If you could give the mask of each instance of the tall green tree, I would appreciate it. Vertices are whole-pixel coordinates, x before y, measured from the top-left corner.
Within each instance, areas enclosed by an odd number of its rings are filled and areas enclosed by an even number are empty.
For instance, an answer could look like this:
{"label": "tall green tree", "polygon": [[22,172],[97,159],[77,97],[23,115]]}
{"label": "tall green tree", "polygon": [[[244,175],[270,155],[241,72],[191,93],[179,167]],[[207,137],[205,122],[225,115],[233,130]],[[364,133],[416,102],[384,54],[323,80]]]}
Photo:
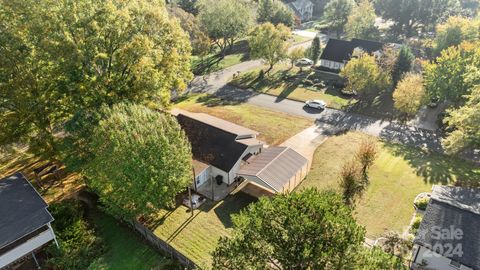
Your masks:
{"label": "tall green tree", "polygon": [[330,29],[334,30],[338,39],[343,32],[349,16],[356,3],[352,0],[330,0],[326,6],[325,9],[322,20],[329,25]]}
{"label": "tall green tree", "polygon": [[355,6],[348,17],[347,23],[345,25],[347,37],[351,39],[353,38],[366,39],[374,39],[378,38],[379,32],[375,24],[376,16],[374,7],[370,0],[362,0],[359,4]]}
{"label": "tall green tree", "polygon": [[310,51],[311,53],[311,57],[315,64],[317,63],[320,56],[321,50],[321,45],[320,40],[318,36],[317,36],[313,39]]}
{"label": "tall green tree", "polygon": [[185,11],[191,14],[196,15],[198,14],[198,8],[197,4],[198,0],[174,0],[174,3],[179,7]]}
{"label": "tall green tree", "polygon": [[258,0],[257,19],[258,23],[264,23],[269,22],[275,25],[283,24],[289,27],[293,26],[295,22],[294,15],[293,11],[286,6],[282,1],[278,0]]}
{"label": "tall green tree", "polygon": [[391,20],[395,23],[392,29],[394,33],[406,35],[408,38],[421,28],[424,32],[432,28],[441,20],[448,16],[453,15],[460,11],[458,0],[376,0],[376,6],[381,16],[385,19]]}
{"label": "tall green tree", "polygon": [[480,85],[476,85],[473,89],[466,97],[466,103],[457,109],[453,108],[449,110],[449,115],[445,120],[448,126],[452,127],[454,129],[442,142],[447,151],[451,153],[457,153],[468,147],[476,148],[480,147]]}
{"label": "tall green tree", "polygon": [[241,0],[237,1],[223,0],[201,0],[199,3],[199,12],[198,17],[202,26],[206,31],[211,40],[217,45],[221,52],[222,56],[225,56],[227,49],[232,47],[236,40],[246,35],[250,27],[252,26],[254,17],[253,10],[248,1]]}
{"label": "tall green tree", "polygon": [[480,40],[480,18],[474,19],[467,18],[455,16],[451,16],[453,17],[449,17],[447,21],[441,24],[437,25],[436,30],[436,36],[434,42],[434,55],[439,56],[442,51],[447,48],[453,46],[457,46],[466,41],[474,42]]}
{"label": "tall green tree", "polygon": [[442,51],[441,55],[436,60],[436,62],[431,63],[426,66],[424,78],[426,90],[429,97],[437,97],[443,100],[448,100],[457,106],[462,104],[465,100],[464,96],[469,94],[473,87],[480,83],[480,74],[479,70],[480,64],[480,42],[474,43],[463,43],[458,46],[450,47]]}
{"label": "tall green tree", "polygon": [[394,105],[396,109],[404,113],[408,116],[412,116],[416,114],[423,104],[424,105],[428,101],[427,97],[423,83],[424,83],[423,78],[420,74],[407,73],[403,79],[397,85],[393,94]]}
{"label": "tall green tree", "polygon": [[206,33],[201,29],[199,20],[192,14],[187,12],[180,8],[176,6],[169,6],[168,9],[169,14],[178,19],[183,30],[187,32],[190,38],[190,42],[192,47],[192,54],[202,56],[206,55],[210,50],[211,42]]}
{"label": "tall green tree", "polygon": [[412,69],[412,65],[415,58],[409,47],[406,46],[402,46],[399,52],[392,70],[392,81],[394,86],[401,80],[404,74],[408,72]]}
{"label": "tall green tree", "polygon": [[374,56],[362,52],[358,57],[351,59],[341,71],[340,76],[347,80],[346,90],[351,91],[356,91],[360,94],[374,93],[384,89],[390,86],[390,78],[384,73],[380,69],[376,61]]}
{"label": "tall green tree", "polygon": [[88,159],[81,160],[82,164],[79,171],[85,176],[87,185],[98,193],[107,210],[116,216],[127,219],[137,217],[141,215],[146,216],[155,213],[159,210],[172,204],[177,193],[183,190],[192,181],[191,148],[186,136],[174,117],[148,109],[144,105],[120,104],[102,108],[100,121],[90,129],[92,134],[84,147],[91,154]]}
{"label": "tall green tree", "polygon": [[213,256],[213,269],[339,269],[344,269],[344,265],[348,264],[354,255],[354,250],[362,245],[365,233],[365,229],[358,225],[352,215],[352,210],[344,205],[340,196],[330,191],[320,192],[314,189],[308,189],[301,192],[278,195],[270,199],[263,197],[256,203],[252,204],[246,209],[233,217],[234,230],[231,237],[221,238]]}
{"label": "tall green tree", "polygon": [[97,108],[103,104],[111,104],[126,101],[155,104],[158,108],[168,105],[171,89],[183,90],[191,76],[189,63],[190,55],[190,47],[187,35],[182,31],[178,23],[169,19],[163,1],[149,0],[134,0],[126,2],[118,0],[104,1],[87,0],[83,1],[66,1],[0,0],[0,93],[0,145],[16,142],[29,143],[31,151],[50,155],[56,152],[57,138],[55,134],[62,130],[63,123],[79,110]]}
{"label": "tall green tree", "polygon": [[249,39],[250,53],[251,57],[263,59],[269,66],[267,73],[274,67],[274,65],[288,57],[289,38],[291,34],[290,29],[282,24],[275,26],[270,23],[265,23],[258,26],[251,32]]}

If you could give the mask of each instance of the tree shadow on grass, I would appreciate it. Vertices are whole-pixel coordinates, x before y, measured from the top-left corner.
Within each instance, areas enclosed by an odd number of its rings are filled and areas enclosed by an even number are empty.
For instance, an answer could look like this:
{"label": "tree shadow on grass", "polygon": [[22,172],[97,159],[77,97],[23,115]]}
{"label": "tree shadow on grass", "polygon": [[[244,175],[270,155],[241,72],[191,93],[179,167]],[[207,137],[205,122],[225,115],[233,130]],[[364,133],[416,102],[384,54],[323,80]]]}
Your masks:
{"label": "tree shadow on grass", "polygon": [[232,219],[232,215],[237,214],[243,209],[244,209],[250,204],[257,201],[258,199],[243,192],[237,192],[237,193],[227,196],[219,206],[214,209],[215,213],[222,223],[226,228],[231,228],[233,225]]}
{"label": "tree shadow on grass", "polygon": [[424,151],[419,149],[397,144],[385,143],[385,146],[393,155],[403,157],[416,171],[416,175],[423,177],[425,183],[441,185],[453,184],[465,186],[476,187],[480,186],[480,167],[466,161],[458,159],[454,157],[444,155],[437,153]]}
{"label": "tree shadow on grass", "polygon": [[391,91],[384,91],[379,93],[373,94],[365,94],[360,97],[356,103],[354,103],[347,108],[347,111],[357,113],[374,117],[384,120],[391,121],[398,118],[399,116],[398,112],[395,110],[394,105],[393,99]]}

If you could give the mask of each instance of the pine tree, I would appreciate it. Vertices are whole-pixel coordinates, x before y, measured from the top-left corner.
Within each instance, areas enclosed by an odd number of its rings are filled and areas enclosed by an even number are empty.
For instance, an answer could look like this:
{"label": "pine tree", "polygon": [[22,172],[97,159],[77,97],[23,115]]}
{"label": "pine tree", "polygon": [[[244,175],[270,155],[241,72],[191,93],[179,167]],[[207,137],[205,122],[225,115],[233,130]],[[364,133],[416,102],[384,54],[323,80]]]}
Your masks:
{"label": "pine tree", "polygon": [[412,63],[414,59],[414,56],[409,48],[403,45],[399,53],[393,69],[392,76],[393,85],[396,86],[398,82],[402,79],[404,73],[409,72],[412,66]]}
{"label": "pine tree", "polygon": [[311,53],[312,60],[313,60],[315,64],[316,64],[319,58],[320,54],[321,47],[320,46],[320,40],[318,36],[316,36],[313,40],[312,44]]}

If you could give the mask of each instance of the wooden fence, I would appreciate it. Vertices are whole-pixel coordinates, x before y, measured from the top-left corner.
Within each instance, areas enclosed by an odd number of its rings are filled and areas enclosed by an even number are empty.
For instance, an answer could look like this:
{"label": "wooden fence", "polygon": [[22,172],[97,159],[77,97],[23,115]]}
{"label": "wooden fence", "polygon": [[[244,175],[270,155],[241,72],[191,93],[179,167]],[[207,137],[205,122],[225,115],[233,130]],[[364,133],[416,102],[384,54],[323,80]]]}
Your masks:
{"label": "wooden fence", "polygon": [[129,223],[135,230],[138,233],[147,241],[154,247],[161,251],[166,255],[168,255],[172,258],[176,260],[181,264],[187,269],[201,269],[192,261],[186,256],[174,248],[169,244],[163,240],[157,237],[154,233],[139,222],[135,221]]}

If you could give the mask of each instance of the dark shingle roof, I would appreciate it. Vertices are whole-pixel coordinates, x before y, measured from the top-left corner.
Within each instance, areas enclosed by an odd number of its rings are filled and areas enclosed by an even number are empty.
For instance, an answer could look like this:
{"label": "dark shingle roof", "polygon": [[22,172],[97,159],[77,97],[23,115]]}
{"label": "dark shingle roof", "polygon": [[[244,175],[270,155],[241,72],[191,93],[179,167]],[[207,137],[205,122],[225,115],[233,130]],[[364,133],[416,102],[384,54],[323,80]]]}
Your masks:
{"label": "dark shingle roof", "polygon": [[322,59],[341,63],[350,59],[352,53],[354,48],[351,42],[349,41],[334,39],[330,38],[332,39],[329,39],[326,46],[323,51],[321,56],[320,59]]}
{"label": "dark shingle roof", "polygon": [[253,157],[248,161],[249,163],[240,169],[238,173],[240,175],[249,175],[257,177],[278,192],[282,192],[285,185],[289,183],[290,179],[298,173],[308,163],[307,159],[289,147],[270,147],[265,149],[259,154]]}
{"label": "dark shingle roof", "polygon": [[[457,187],[434,187],[431,201],[427,207],[421,224],[414,242],[430,249],[435,249],[431,247],[445,247],[442,249],[432,250],[469,267],[478,270],[480,269],[480,235],[479,231],[480,225],[480,215],[469,209],[476,209],[480,204],[480,200],[478,196],[480,190],[470,189],[465,189]],[[451,229],[449,228],[459,229],[463,231],[463,236],[459,239],[445,239],[441,237],[435,237],[439,229]],[[460,245],[463,253],[461,256],[454,253],[450,254],[445,254],[450,248],[445,248],[450,245],[454,248]],[[450,197],[450,200],[445,199]]]}
{"label": "dark shingle roof", "polygon": [[355,48],[360,47],[364,52],[372,53],[376,51],[381,50],[384,44],[379,42],[366,40],[357,39],[353,39],[349,41],[334,39],[329,39],[326,46],[323,51],[320,59],[322,59],[341,63],[345,61],[349,61],[353,52]]}
{"label": "dark shingle roof", "polygon": [[383,48],[384,44],[380,42],[367,40],[357,39],[353,38],[351,41],[353,48],[358,48],[356,47],[362,48],[363,51],[370,53],[380,50]]}
{"label": "dark shingle roof", "polygon": [[53,218],[47,210],[48,205],[20,172],[0,180],[0,248],[3,247],[53,221]]}
{"label": "dark shingle roof", "polygon": [[177,120],[185,132],[192,146],[192,153],[195,159],[197,159],[202,162],[209,164],[226,172],[230,171],[248,147],[247,145],[236,141],[237,135],[203,122],[198,119],[193,118],[185,114],[181,113],[177,115]]}

